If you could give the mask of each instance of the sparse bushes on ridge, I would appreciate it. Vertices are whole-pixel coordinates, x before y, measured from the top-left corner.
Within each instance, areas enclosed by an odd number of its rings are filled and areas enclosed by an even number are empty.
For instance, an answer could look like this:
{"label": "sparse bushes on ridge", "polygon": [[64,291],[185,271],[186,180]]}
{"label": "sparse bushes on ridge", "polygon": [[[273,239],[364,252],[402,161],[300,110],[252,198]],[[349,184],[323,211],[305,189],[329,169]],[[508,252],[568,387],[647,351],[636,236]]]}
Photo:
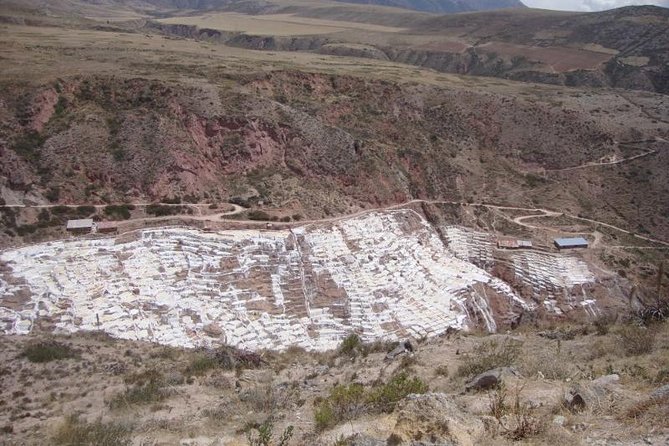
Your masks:
{"label": "sparse bushes on ridge", "polygon": [[602,336],[608,334],[610,327],[615,323],[617,319],[617,315],[613,316],[608,314],[606,314],[596,318],[593,322],[597,335]]}
{"label": "sparse bushes on ridge", "polygon": [[108,404],[111,409],[118,409],[136,405],[141,405],[153,403],[161,401],[169,396],[169,392],[166,388],[165,380],[162,374],[156,370],[151,369],[142,373],[138,373],[130,375],[125,379],[126,384],[131,385],[126,390],[118,394],[111,399]]}
{"label": "sparse bushes on ridge", "polygon": [[633,356],[650,353],[653,349],[655,334],[652,329],[635,325],[624,325],[618,332],[623,348],[628,355]]}
{"label": "sparse bushes on ridge", "polygon": [[92,423],[88,423],[80,420],[75,416],[69,416],[65,420],[57,429],[51,439],[54,445],[71,446],[126,446],[131,444],[131,440],[130,435],[132,431],[131,427],[127,425],[113,422],[103,422],[99,420]]}
{"label": "sparse bushes on ridge", "polygon": [[545,422],[534,413],[535,410],[529,405],[520,403],[520,396],[522,388],[516,388],[512,405],[507,402],[508,393],[505,386],[501,385],[489,395],[490,401],[490,415],[497,420],[500,433],[505,437],[513,441],[517,441],[536,436],[545,431],[546,427]]}
{"label": "sparse bushes on ridge", "polygon": [[35,131],[30,131],[16,138],[12,147],[15,152],[30,162],[34,162],[38,160],[41,147],[45,140],[44,136]]}
{"label": "sparse bushes on ridge", "polygon": [[519,355],[522,344],[520,342],[508,340],[500,343],[496,341],[485,342],[475,348],[473,353],[465,357],[463,364],[460,365],[457,371],[457,375],[463,377],[470,377],[495,368],[509,366],[515,362]]}
{"label": "sparse bushes on ridge", "polygon": [[396,341],[386,341],[380,340],[370,343],[364,343],[358,335],[354,333],[352,333],[342,340],[337,350],[337,354],[340,356],[347,356],[353,358],[357,357],[359,354],[365,357],[371,353],[376,353],[380,352],[387,353],[394,349],[399,343]]}
{"label": "sparse bushes on ridge", "polygon": [[46,341],[28,345],[24,348],[20,356],[27,358],[30,362],[39,363],[43,363],[56,360],[67,359],[76,357],[76,353],[72,348],[67,345],[52,341]]}
{"label": "sparse bushes on ridge", "polygon": [[187,374],[199,376],[204,374],[208,371],[212,369],[217,368],[219,365],[215,358],[209,357],[211,356],[201,355],[194,358],[186,369]]}
{"label": "sparse bushes on ridge", "polygon": [[186,206],[176,205],[171,205],[151,204],[146,207],[146,213],[159,217],[166,216],[176,215],[181,214],[192,214],[192,209]]}

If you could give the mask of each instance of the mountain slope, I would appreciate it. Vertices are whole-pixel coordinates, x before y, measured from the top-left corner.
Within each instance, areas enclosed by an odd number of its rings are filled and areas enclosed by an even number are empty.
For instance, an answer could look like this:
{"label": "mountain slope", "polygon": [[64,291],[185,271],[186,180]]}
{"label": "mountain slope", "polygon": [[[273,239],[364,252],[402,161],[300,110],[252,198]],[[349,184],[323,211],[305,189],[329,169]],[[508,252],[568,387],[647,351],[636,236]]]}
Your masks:
{"label": "mountain slope", "polygon": [[521,8],[526,7],[518,0],[338,0],[342,2],[388,6],[428,12],[441,13],[453,13],[510,8]]}
{"label": "mountain slope", "polygon": [[[663,96],[653,95],[629,99],[618,94],[550,91],[511,96],[482,85],[477,90],[410,85],[342,76],[287,71],[229,77],[227,88],[196,88],[143,79],[124,79],[101,76],[64,80],[37,89],[5,88],[0,111],[5,118],[1,168],[6,196],[31,196],[44,201],[57,190],[57,200],[71,203],[158,199],[174,196],[226,200],[253,190],[267,206],[276,206],[293,201],[311,216],[346,213],[353,209],[399,202],[414,198],[487,201],[510,204],[527,203],[584,212],[661,236],[669,236],[669,215],[657,215],[657,201],[668,187],[663,165],[667,143],[655,138],[669,139],[667,119],[661,117]],[[603,159],[626,159],[642,152],[648,155],[609,169],[586,167]],[[569,173],[560,170],[587,166]]]}

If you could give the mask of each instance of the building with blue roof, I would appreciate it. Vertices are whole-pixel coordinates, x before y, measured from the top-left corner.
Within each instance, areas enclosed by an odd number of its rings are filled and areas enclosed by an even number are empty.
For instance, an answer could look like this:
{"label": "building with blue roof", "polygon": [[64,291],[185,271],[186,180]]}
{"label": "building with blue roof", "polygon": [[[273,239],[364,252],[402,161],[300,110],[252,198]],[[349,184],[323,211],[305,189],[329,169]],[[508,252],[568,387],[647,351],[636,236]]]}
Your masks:
{"label": "building with blue roof", "polygon": [[558,238],[554,239],[554,243],[557,248],[560,249],[588,248],[589,244],[585,238],[581,237],[574,238]]}

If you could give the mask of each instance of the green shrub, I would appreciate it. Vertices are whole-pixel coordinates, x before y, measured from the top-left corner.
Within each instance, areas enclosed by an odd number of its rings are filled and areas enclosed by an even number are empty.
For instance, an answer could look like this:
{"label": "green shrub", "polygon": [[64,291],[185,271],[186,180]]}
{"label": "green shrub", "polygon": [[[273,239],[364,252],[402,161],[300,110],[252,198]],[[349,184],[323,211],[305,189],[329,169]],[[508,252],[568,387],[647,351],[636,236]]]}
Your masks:
{"label": "green shrub", "polygon": [[260,210],[251,210],[253,211],[249,211],[247,215],[250,220],[263,221],[267,221],[271,220],[271,216],[265,212]]}
{"label": "green shrub", "polygon": [[363,343],[360,338],[357,334],[353,333],[345,338],[341,343],[338,350],[341,355],[346,355],[353,356]]}
{"label": "green shrub", "polygon": [[[285,429],[277,442],[274,442],[273,437],[273,429],[274,427],[272,421],[268,419],[264,423],[252,430],[247,431],[247,439],[250,446],[286,446],[292,437],[293,435],[294,427],[291,425]],[[253,430],[257,431],[254,434]]]}
{"label": "green shrub", "polygon": [[53,214],[62,215],[70,213],[71,210],[70,207],[63,205],[58,205],[51,208],[51,211]]}
{"label": "green shrub", "polygon": [[419,377],[410,378],[406,372],[401,372],[393,377],[389,382],[373,389],[368,396],[367,401],[378,410],[382,412],[391,412],[394,410],[396,403],[403,399],[410,394],[421,394],[427,392],[428,386]]}
{"label": "green shrub", "polygon": [[31,131],[19,137],[14,141],[13,150],[19,155],[26,159],[26,160],[34,162],[39,158],[39,152],[41,147],[45,140],[45,138],[36,131]]}
{"label": "green shrub", "polygon": [[34,233],[37,229],[37,226],[32,224],[27,224],[19,226],[16,228],[16,232],[19,236],[23,236]]}
{"label": "green shrub", "polygon": [[20,356],[27,358],[30,362],[39,363],[44,363],[52,361],[72,358],[76,357],[76,352],[68,346],[54,341],[46,341],[28,345],[24,348]]}
{"label": "green shrub", "polygon": [[515,341],[507,341],[500,343],[493,341],[489,341],[477,346],[472,354],[465,357],[464,362],[458,368],[457,375],[463,377],[470,377],[495,368],[508,366],[512,365],[519,355],[522,344]]}
{"label": "green shrub", "polygon": [[378,383],[367,390],[362,384],[356,383],[335,386],[330,392],[329,396],[318,403],[314,414],[316,429],[320,431],[331,428],[344,421],[353,419],[364,413],[392,412],[398,402],[410,394],[418,394],[427,392],[428,386],[419,377],[410,378],[406,372],[402,372],[392,377],[387,383]]}
{"label": "green shrub", "polygon": [[146,213],[159,217],[164,216],[176,215],[186,213],[192,213],[191,209],[185,206],[168,206],[157,204],[151,204],[146,207]]}
{"label": "green shrub", "polygon": [[333,427],[342,421],[353,419],[361,412],[365,404],[365,391],[364,386],[358,383],[354,383],[347,385],[338,385],[331,389],[329,396],[317,406],[315,413],[316,429],[321,430]]}
{"label": "green shrub", "polygon": [[180,204],[181,202],[181,198],[177,196],[175,197],[166,197],[162,199],[161,198],[161,203],[168,204]]}
{"label": "green shrub", "polygon": [[65,420],[57,429],[51,439],[53,445],[74,446],[124,446],[132,444],[130,436],[132,431],[131,427],[127,425],[113,422],[104,423],[99,420],[92,423],[88,423],[80,420],[75,416],[69,416]]}
{"label": "green shrub", "polygon": [[335,416],[334,410],[332,408],[329,404],[322,404],[317,406],[314,413],[315,426],[318,431],[322,431],[333,427],[337,425],[339,421]]}
{"label": "green shrub", "polygon": [[60,196],[60,191],[59,187],[52,187],[46,192],[45,197],[51,202],[55,202],[59,200]]}
{"label": "green shrub", "polygon": [[104,214],[109,217],[118,220],[125,220],[130,219],[131,215],[130,210],[130,206],[126,205],[109,205],[104,208]]}
{"label": "green shrub", "polygon": [[78,206],[76,209],[77,214],[82,217],[86,217],[96,213],[96,208],[93,206],[84,205],[82,206]]}

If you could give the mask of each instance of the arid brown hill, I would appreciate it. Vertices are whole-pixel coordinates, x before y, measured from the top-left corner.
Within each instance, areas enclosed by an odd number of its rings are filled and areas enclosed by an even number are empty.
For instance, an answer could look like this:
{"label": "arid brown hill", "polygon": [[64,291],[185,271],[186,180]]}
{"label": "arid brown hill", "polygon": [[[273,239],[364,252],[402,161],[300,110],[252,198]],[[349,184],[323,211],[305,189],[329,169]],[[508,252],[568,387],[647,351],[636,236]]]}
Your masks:
{"label": "arid brown hill", "polygon": [[520,8],[525,7],[520,1],[516,0],[339,0],[352,3],[370,4],[403,8],[408,9],[439,13],[455,13],[471,11],[478,11],[509,8]]}
{"label": "arid brown hill", "polygon": [[483,83],[479,92],[466,88],[445,88],[332,75],[287,71],[264,74],[238,75],[223,87],[206,89],[147,79],[94,76],[65,79],[37,88],[3,88],[0,104],[3,119],[0,169],[5,197],[37,196],[46,201],[73,203],[155,199],[171,196],[224,199],[255,191],[269,207],[297,199],[312,216],[338,214],[365,206],[379,206],[417,198],[482,201],[515,205],[542,206],[591,216],[662,237],[669,237],[669,215],[661,204],[669,189],[666,171],[668,130],[664,96],[647,94],[630,99],[624,94],[538,88],[512,95],[495,92]]}

